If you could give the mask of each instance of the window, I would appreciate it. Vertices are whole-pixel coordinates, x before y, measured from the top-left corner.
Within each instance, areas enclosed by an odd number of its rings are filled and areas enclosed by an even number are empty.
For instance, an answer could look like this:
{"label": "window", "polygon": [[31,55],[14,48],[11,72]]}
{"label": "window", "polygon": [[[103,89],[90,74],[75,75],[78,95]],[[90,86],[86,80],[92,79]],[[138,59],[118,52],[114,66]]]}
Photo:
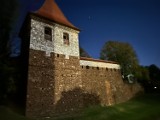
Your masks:
{"label": "window", "polygon": [[52,40],[52,29],[48,27],[45,27],[44,32],[44,36],[45,40],[53,41]]}
{"label": "window", "polygon": [[64,44],[69,45],[69,34],[67,33],[63,33],[63,40]]}

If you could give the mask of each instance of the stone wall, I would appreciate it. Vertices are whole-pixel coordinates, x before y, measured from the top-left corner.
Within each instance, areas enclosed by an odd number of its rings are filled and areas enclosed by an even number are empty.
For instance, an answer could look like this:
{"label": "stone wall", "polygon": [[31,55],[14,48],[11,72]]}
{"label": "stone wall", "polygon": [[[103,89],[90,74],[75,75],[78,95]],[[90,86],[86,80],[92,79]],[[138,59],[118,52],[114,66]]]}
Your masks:
{"label": "stone wall", "polygon": [[[47,56],[49,56],[51,52],[58,53],[58,54],[62,54],[66,55],[66,58],[68,58],[68,56],[74,56],[79,57],[79,40],[78,35],[79,31],[64,26],[48,20],[43,19],[33,14],[31,14],[31,28],[30,45],[30,49],[38,50],[43,51],[45,51]],[[45,27],[47,27],[51,28],[52,32],[52,41],[46,40],[44,38],[44,31]],[[69,45],[65,45],[63,42],[63,33],[68,33],[69,35]]]}
{"label": "stone wall", "polygon": [[[118,64],[117,65],[113,65],[116,63],[104,63],[104,61],[98,60],[100,61],[92,60],[90,59],[89,61],[85,60],[81,60],[81,67],[82,83],[84,91],[97,95],[99,98],[101,106],[102,105],[110,105],[119,103],[124,102],[130,99],[135,96],[138,92],[143,91],[142,87],[137,83],[135,84],[130,84],[126,83],[122,80],[120,68]],[[101,67],[96,66],[101,64],[105,64],[104,67],[100,66]],[[94,66],[91,66],[92,65]],[[109,67],[106,67],[107,66]],[[111,66],[113,67],[110,67]]]}
{"label": "stone wall", "polygon": [[[47,57],[45,51],[41,51],[29,49],[29,60],[28,75],[27,94],[26,115],[29,117],[43,117],[59,115],[71,113],[76,112],[87,106],[100,104],[104,106],[110,105],[118,103],[123,102],[131,98],[139,91],[141,87],[138,88],[136,84],[130,85],[123,82],[121,75],[120,69],[113,69],[104,67],[100,67],[90,66],[86,65],[80,66],[80,59],[74,56],[70,56],[67,60],[63,54],[58,54],[52,53]],[[106,65],[111,64],[110,62]]]}
{"label": "stone wall", "polygon": [[[79,108],[82,108],[82,96],[83,92],[81,88],[82,88],[81,75],[79,60],[79,50],[78,35],[79,31],[64,26],[56,23],[52,21],[44,19],[35,15],[36,14],[30,14],[25,24],[30,27],[25,32],[21,33],[21,37],[24,42],[23,46],[27,49],[25,53],[30,54],[24,58],[29,59],[27,68],[29,73],[26,73],[28,78],[27,83],[27,91],[26,112],[26,116],[30,117],[45,116],[50,116],[62,113],[67,113],[79,110]],[[52,40],[45,40],[44,33],[46,27],[51,28],[52,34]],[[69,45],[63,44],[63,33],[68,33],[69,37]],[[25,37],[26,32],[30,33],[29,39]],[[26,46],[25,41],[29,41],[27,43],[28,45]],[[23,31],[26,27],[24,26]]]}
{"label": "stone wall", "polygon": [[[29,54],[29,60],[27,92],[27,98],[26,115],[29,117],[43,117],[59,115],[71,113],[76,112],[87,106],[101,104],[102,106],[106,106],[119,103],[124,102],[135,96],[142,88],[137,84],[127,84],[122,81],[120,69],[101,67],[90,66],[86,65],[80,66],[80,61],[79,57],[69,56],[69,59],[65,59],[65,55],[52,53],[50,56],[46,56],[44,51],[34,50],[30,49]],[[110,62],[106,64],[111,64]]]}
{"label": "stone wall", "polygon": [[[42,19],[34,15],[31,15],[31,19],[28,19],[27,29],[23,28],[23,35],[21,36],[23,40],[22,46],[24,47],[24,51],[22,56],[26,61],[24,66],[26,67],[27,85],[26,111],[26,116],[31,117],[46,117],[50,116],[66,114],[76,112],[80,110],[85,106],[94,105],[100,104],[104,106],[118,103],[123,102],[133,97],[142,88],[137,84],[128,84],[124,83],[121,77],[120,67],[117,63],[98,60],[79,58],[79,50],[78,35],[79,31],[60,25],[48,20]],[[48,41],[44,39],[44,26],[50,27],[52,30],[52,41]],[[63,32],[68,32],[70,40],[70,45],[63,45]]]}
{"label": "stone wall", "polygon": [[55,54],[54,64],[55,64],[55,101],[54,103],[56,108],[56,112],[61,113],[68,113],[72,111],[73,112],[78,110],[83,107],[82,106],[83,102],[82,101],[82,95],[83,93],[82,88],[81,73],[80,69],[79,58],[74,56],[69,56],[69,59],[65,59],[65,55],[59,54]]}
{"label": "stone wall", "polygon": [[[81,75],[79,59],[79,50],[78,35],[79,31],[57,24],[55,22],[43,19],[33,14],[29,14],[22,28],[21,34],[22,42],[22,47],[23,45],[22,52],[23,50],[22,56],[25,62],[25,74],[27,81],[26,116],[31,117],[36,117],[49,116],[66,113],[73,112],[79,110],[82,106],[83,102],[82,96],[85,95],[82,89]],[[44,38],[44,28],[49,26],[52,30],[52,41],[46,40]],[[70,42],[68,46],[63,43],[63,32],[67,32],[69,34],[69,38]]]}
{"label": "stone wall", "polygon": [[79,59],[78,57],[69,56],[69,59],[65,59],[65,55],[52,53],[51,52],[50,56],[46,56],[46,53],[43,51],[34,50],[30,49],[29,53],[29,57],[28,78],[27,91],[26,112],[26,116],[31,117],[42,117],[53,116],[61,114],[67,114],[73,112],[79,111],[83,106],[83,97],[84,93],[82,89],[81,72],[80,70]]}
{"label": "stone wall", "polygon": [[30,49],[29,53],[29,57],[28,76],[27,91],[26,110],[26,116],[31,117],[43,116],[52,114],[54,110],[54,101],[55,95],[54,97],[55,88],[54,69],[54,56],[52,53],[51,57],[46,57],[45,55],[46,53],[42,51],[34,50]]}

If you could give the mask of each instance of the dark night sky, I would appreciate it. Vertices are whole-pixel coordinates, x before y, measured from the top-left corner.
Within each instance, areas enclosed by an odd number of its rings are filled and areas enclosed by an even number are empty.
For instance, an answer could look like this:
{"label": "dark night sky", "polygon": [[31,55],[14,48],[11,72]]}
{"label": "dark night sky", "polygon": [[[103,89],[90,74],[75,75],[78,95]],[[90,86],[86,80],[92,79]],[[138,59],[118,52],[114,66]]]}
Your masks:
{"label": "dark night sky", "polygon": [[[110,40],[114,40],[128,42],[133,46],[136,52],[139,59],[141,65],[149,65],[154,64],[160,67],[160,9],[160,0],[92,0],[55,0],[69,21],[73,23],[74,25],[82,30],[79,36],[80,45],[94,58],[99,58],[99,54],[102,47],[106,41]],[[18,22],[17,27],[17,33],[27,12],[28,11],[35,11],[43,4],[44,0],[20,0],[21,4],[20,5],[21,12],[20,13]]]}

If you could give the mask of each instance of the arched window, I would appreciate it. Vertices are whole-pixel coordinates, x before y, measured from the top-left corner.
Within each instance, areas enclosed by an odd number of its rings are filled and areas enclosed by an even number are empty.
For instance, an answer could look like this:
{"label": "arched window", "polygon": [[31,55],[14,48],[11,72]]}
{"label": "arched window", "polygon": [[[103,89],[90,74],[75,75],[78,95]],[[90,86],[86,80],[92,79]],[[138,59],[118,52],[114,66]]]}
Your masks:
{"label": "arched window", "polygon": [[52,29],[48,27],[45,27],[44,30],[44,36],[45,40],[49,40],[52,41]]}
{"label": "arched window", "polygon": [[67,33],[63,33],[63,40],[64,44],[69,45],[69,34]]}

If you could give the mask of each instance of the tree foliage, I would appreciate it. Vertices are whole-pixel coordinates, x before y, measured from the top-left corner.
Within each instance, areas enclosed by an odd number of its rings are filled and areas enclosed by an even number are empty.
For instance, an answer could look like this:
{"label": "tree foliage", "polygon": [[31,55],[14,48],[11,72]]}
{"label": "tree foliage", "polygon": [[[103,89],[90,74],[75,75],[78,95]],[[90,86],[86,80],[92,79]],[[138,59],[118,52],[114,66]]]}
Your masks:
{"label": "tree foliage", "polygon": [[90,56],[81,46],[80,49],[80,56],[82,57],[86,57],[90,58]]}
{"label": "tree foliage", "polygon": [[145,82],[143,81],[148,82],[150,81],[150,78],[149,73],[150,75],[149,67],[147,66],[139,66],[137,70],[137,72],[136,76],[139,82]]}
{"label": "tree foliage", "polygon": [[139,64],[138,59],[136,53],[133,48],[129,43],[114,41],[109,41],[105,43],[100,53],[100,59],[113,61],[118,62],[121,66],[122,74],[126,76],[126,75],[131,74],[135,74],[133,75],[137,74],[136,72]]}
{"label": "tree foliage", "polygon": [[15,20],[16,20],[18,14],[17,10],[18,12],[18,4],[17,0],[1,0],[0,9],[0,58],[3,59],[1,58],[7,55],[9,55],[10,51],[10,40],[11,32],[13,29]]}
{"label": "tree foliage", "polygon": [[11,38],[11,33],[14,27],[14,23],[16,19],[18,14],[17,15],[18,5],[18,1],[16,0],[1,0],[0,9],[0,102],[5,98],[8,96],[11,96],[8,94],[15,92],[15,80],[13,76],[15,76],[16,68],[17,67],[13,67],[10,63],[9,54],[10,56],[11,44],[10,46]]}
{"label": "tree foliage", "polygon": [[143,89],[147,92],[156,92],[160,93],[160,69],[155,65],[153,64],[149,66],[140,66],[138,70],[137,79],[141,85],[145,88]]}
{"label": "tree foliage", "polygon": [[160,81],[160,68],[159,68],[155,65],[153,64],[149,66],[149,75],[151,80],[156,80]]}

